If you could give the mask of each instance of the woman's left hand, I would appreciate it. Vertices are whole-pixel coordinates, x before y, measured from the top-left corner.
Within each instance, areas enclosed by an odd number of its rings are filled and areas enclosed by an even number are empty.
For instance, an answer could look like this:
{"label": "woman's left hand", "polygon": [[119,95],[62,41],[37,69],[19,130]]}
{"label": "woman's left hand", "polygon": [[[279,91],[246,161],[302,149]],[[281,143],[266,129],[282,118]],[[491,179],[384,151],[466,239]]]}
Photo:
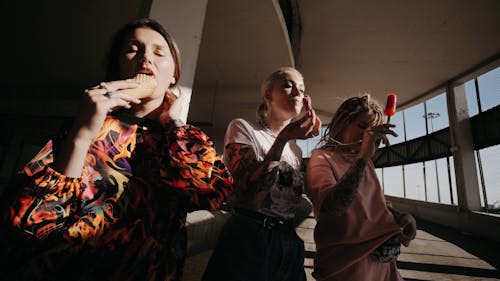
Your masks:
{"label": "woman's left hand", "polygon": [[310,137],[308,138],[317,136],[320,134],[320,130],[322,123],[320,119],[316,114],[313,108],[310,111],[310,118],[309,123],[310,121],[313,125],[312,129],[311,130],[307,136]]}
{"label": "woman's left hand", "polygon": [[359,156],[363,158],[371,158],[375,153],[379,145],[382,140],[386,145],[390,145],[386,135],[391,135],[395,137],[399,136],[391,129],[396,126],[392,124],[381,124],[379,125],[373,126],[365,130],[363,134],[362,144],[359,152]]}
{"label": "woman's left hand", "polygon": [[181,91],[179,91],[179,96],[177,97],[170,92],[166,93],[162,105],[162,111],[159,118],[162,125],[166,124],[172,120],[180,120],[182,112],[184,100],[183,102],[183,96]]}
{"label": "woman's left hand", "polygon": [[416,235],[416,222],[414,218],[411,214],[403,214],[399,219],[398,223],[402,228],[402,232],[400,236],[402,244],[407,247],[410,244],[411,240],[415,239]]}

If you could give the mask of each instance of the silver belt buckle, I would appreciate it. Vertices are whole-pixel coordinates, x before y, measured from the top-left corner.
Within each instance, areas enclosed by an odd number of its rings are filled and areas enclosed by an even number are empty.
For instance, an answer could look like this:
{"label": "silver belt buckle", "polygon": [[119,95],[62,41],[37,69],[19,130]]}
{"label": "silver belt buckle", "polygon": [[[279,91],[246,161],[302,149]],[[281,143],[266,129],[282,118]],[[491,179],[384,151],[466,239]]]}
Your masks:
{"label": "silver belt buckle", "polygon": [[263,221],[263,227],[266,228],[270,229],[276,225],[273,223],[271,218],[267,217],[265,217]]}

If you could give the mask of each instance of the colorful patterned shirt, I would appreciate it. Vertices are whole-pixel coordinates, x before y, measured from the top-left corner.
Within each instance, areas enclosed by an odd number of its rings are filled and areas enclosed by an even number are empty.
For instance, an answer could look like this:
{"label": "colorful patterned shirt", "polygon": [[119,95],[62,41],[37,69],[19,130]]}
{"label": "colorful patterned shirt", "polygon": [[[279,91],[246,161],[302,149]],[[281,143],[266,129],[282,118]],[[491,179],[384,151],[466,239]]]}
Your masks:
{"label": "colorful patterned shirt", "polygon": [[216,153],[211,140],[199,129],[189,125],[165,130],[159,123],[148,119],[107,117],[100,133],[89,149],[81,178],[69,178],[52,169],[50,165],[57,156],[59,146],[64,134],[50,141],[25,167],[12,189],[15,193],[5,215],[5,222],[13,228],[13,232],[2,226],[6,250],[9,260],[0,271],[0,279],[5,280],[111,280],[181,280],[185,260],[187,239],[185,226],[187,212],[200,209],[216,210],[232,191],[232,180],[220,157]]}

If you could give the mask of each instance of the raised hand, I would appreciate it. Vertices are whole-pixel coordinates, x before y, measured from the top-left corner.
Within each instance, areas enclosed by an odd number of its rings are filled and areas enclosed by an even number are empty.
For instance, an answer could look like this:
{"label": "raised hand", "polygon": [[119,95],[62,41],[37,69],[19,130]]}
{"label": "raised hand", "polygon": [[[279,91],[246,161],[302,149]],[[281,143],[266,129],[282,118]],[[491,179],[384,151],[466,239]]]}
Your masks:
{"label": "raised hand", "polygon": [[389,145],[389,140],[388,142],[387,135],[389,134],[397,138],[397,134],[391,129],[396,126],[392,124],[381,124],[379,125],[373,126],[366,129],[363,134],[362,144],[359,152],[359,156],[366,159],[371,158],[377,150],[380,143],[382,141],[387,145]]}
{"label": "raised hand", "polygon": [[286,141],[296,139],[305,139],[313,137],[319,135],[319,129],[321,126],[321,122],[319,118],[315,114],[314,110],[310,110],[301,118],[288,124],[280,133],[277,137]]}
{"label": "raised hand", "polygon": [[181,118],[182,110],[184,105],[184,101],[185,95],[180,90],[178,97],[171,93],[167,93],[162,104],[162,111],[160,115],[160,123],[163,125],[167,124],[171,120],[178,120]]}
{"label": "raised hand", "polygon": [[399,219],[398,223],[402,228],[402,232],[400,236],[401,240],[401,243],[405,246],[409,246],[410,242],[416,237],[416,232],[417,228],[416,226],[416,222],[413,216],[409,214],[403,214]]}
{"label": "raised hand", "polygon": [[53,168],[69,177],[80,177],[87,153],[91,143],[98,135],[108,113],[118,108],[130,108],[131,104],[138,104],[142,101],[117,91],[121,89],[129,89],[137,87],[137,83],[130,80],[117,81],[102,83],[99,86],[86,90],[77,116],[74,124],[66,139],[62,144],[60,152],[54,161]]}
{"label": "raised hand", "polygon": [[75,122],[74,128],[75,138],[86,139],[84,140],[92,141],[98,134],[102,126],[107,114],[116,109],[121,108],[130,108],[132,104],[138,104],[142,102],[138,99],[119,92],[119,90],[136,88],[138,86],[137,82],[130,80],[119,80],[121,81],[104,82],[97,86],[86,90],[78,113]]}

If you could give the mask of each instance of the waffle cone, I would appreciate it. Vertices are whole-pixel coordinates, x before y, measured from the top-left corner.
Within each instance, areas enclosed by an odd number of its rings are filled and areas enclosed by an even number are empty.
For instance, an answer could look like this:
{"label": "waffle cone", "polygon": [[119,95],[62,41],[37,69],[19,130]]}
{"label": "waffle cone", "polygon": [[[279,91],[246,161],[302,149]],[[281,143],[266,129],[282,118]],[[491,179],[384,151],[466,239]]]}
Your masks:
{"label": "waffle cone", "polygon": [[154,76],[152,76],[144,74],[139,74],[133,79],[140,85],[136,88],[119,90],[119,92],[129,95],[136,98],[141,99],[149,97],[153,94],[157,86],[156,80],[155,80]]}

